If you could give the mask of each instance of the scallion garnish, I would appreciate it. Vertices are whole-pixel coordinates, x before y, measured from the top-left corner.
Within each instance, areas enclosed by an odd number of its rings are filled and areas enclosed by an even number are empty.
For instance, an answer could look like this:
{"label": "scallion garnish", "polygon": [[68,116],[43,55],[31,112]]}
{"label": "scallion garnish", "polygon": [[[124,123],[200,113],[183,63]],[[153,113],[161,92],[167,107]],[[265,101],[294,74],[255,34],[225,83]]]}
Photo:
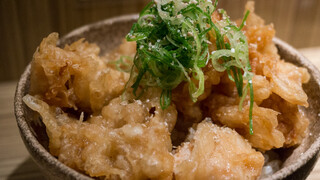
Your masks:
{"label": "scallion garnish", "polygon": [[[195,102],[199,96],[203,94],[204,90],[204,75],[202,68],[206,66],[210,60],[217,71],[227,71],[230,79],[235,82],[237,88],[238,94],[241,98],[239,108],[241,111],[243,101],[248,89],[250,90],[250,107],[249,116],[250,132],[252,135],[252,118],[253,100],[252,75],[249,61],[247,40],[241,30],[249,13],[248,11],[239,27],[232,23],[224,10],[218,10],[224,16],[221,21],[214,23],[211,18],[212,13],[216,10],[217,0],[212,4],[211,0],[152,0],[141,12],[137,22],[133,25],[131,30],[126,37],[127,41],[136,41],[137,45],[137,51],[133,63],[130,80],[133,81],[132,87],[134,95],[138,96],[137,93],[138,89],[142,90],[151,86],[161,87],[162,91],[160,101],[161,108],[165,109],[170,105],[171,101],[172,89],[176,88],[181,82],[186,81],[189,85],[189,91],[191,99]],[[210,53],[208,48],[209,36],[211,30],[215,36],[217,50]],[[243,87],[244,81],[247,81],[247,85]],[[229,42],[224,42],[225,36]]]}
{"label": "scallion garnish", "polygon": [[132,57],[128,56],[126,56],[122,55],[118,60],[109,62],[109,64],[114,64],[116,69],[119,71],[124,72],[130,72],[132,65],[131,65],[133,60]]}

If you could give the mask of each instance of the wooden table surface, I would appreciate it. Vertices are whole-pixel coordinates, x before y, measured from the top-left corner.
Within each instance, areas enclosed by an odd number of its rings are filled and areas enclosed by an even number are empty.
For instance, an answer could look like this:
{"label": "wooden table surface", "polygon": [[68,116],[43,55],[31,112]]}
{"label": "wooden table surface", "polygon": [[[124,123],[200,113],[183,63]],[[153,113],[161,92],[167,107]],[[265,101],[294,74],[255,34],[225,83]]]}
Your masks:
{"label": "wooden table surface", "polygon": [[[13,111],[13,100],[16,84],[16,82],[8,82],[6,83],[0,83],[0,180],[4,179],[13,180],[24,180],[29,179],[31,180],[44,179],[44,177],[35,163],[34,163],[26,149],[20,137],[16,123]],[[320,47],[301,49],[300,51],[316,65],[316,66],[320,68]],[[318,161],[315,167],[310,175],[307,180],[320,180],[320,161]]]}

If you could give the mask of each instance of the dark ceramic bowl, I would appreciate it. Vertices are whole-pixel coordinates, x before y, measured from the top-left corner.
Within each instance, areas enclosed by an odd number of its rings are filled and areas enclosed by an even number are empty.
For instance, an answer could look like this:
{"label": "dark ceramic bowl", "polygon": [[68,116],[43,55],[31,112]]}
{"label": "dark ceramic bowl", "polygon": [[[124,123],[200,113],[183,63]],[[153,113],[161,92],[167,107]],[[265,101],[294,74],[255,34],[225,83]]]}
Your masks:
{"label": "dark ceramic bowl", "polygon": [[[306,111],[310,120],[310,133],[297,148],[287,149],[280,152],[284,162],[282,168],[267,179],[305,179],[314,167],[318,157],[320,146],[320,123],[318,114],[320,113],[320,74],[317,68],[313,65],[295,49],[278,39],[274,39],[280,54],[283,59],[296,65],[306,67],[311,75],[310,81],[303,86],[309,97],[309,102],[310,106]],[[43,170],[49,179],[93,179],[68,167],[60,162],[48,152],[48,139],[45,127],[33,111],[28,108],[22,101],[22,97],[27,94],[29,89],[30,64],[21,77],[17,86],[14,103],[16,117],[21,136],[27,148],[35,161]],[[67,35],[61,38],[58,45],[62,47],[67,44],[84,37],[88,42],[95,43],[101,48],[101,55],[118,46],[129,31],[132,25],[137,19],[138,15],[128,15],[105,20],[97,23],[84,26],[73,31]]]}

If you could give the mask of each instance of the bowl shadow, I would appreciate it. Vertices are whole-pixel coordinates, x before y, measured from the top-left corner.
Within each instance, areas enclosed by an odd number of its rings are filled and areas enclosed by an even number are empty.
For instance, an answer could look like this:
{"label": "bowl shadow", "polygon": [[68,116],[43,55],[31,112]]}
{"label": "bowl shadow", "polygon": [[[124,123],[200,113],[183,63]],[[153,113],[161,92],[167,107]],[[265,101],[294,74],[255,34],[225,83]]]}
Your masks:
{"label": "bowl shadow", "polygon": [[41,170],[38,166],[32,159],[31,157],[28,157],[7,177],[7,180],[36,180],[45,179],[45,175],[43,174]]}

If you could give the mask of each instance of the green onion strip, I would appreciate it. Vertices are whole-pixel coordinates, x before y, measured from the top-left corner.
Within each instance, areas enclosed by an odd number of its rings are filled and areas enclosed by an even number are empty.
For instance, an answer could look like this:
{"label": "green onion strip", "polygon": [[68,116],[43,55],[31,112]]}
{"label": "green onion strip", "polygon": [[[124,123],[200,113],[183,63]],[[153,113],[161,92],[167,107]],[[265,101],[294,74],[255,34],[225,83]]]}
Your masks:
{"label": "green onion strip", "polygon": [[[248,44],[245,36],[241,31],[250,12],[246,13],[240,26],[238,27],[232,23],[224,10],[218,10],[223,16],[222,20],[215,23],[212,22],[211,15],[216,10],[217,0],[213,3],[209,0],[152,0],[141,12],[138,21],[133,25],[131,30],[126,37],[127,41],[136,41],[137,45],[137,52],[134,58],[130,79],[128,80],[133,82],[132,86],[134,95],[139,96],[147,87],[160,87],[162,91],[160,99],[160,104],[163,109],[167,108],[171,103],[172,90],[178,86],[181,82],[186,81],[189,85],[189,91],[191,99],[195,102],[199,96],[203,94],[204,90],[204,75],[202,68],[206,66],[211,59],[214,69],[221,72],[227,71],[229,78],[234,81],[240,98],[239,109],[242,110],[242,105],[249,89],[250,93],[250,107],[249,114],[250,134],[252,134],[252,118],[253,100],[252,75],[248,54]],[[215,37],[217,50],[210,53],[208,48],[209,32],[213,32]],[[242,85],[245,81],[247,85]],[[223,41],[227,38],[228,42]],[[141,92],[137,95],[137,91]]]}

